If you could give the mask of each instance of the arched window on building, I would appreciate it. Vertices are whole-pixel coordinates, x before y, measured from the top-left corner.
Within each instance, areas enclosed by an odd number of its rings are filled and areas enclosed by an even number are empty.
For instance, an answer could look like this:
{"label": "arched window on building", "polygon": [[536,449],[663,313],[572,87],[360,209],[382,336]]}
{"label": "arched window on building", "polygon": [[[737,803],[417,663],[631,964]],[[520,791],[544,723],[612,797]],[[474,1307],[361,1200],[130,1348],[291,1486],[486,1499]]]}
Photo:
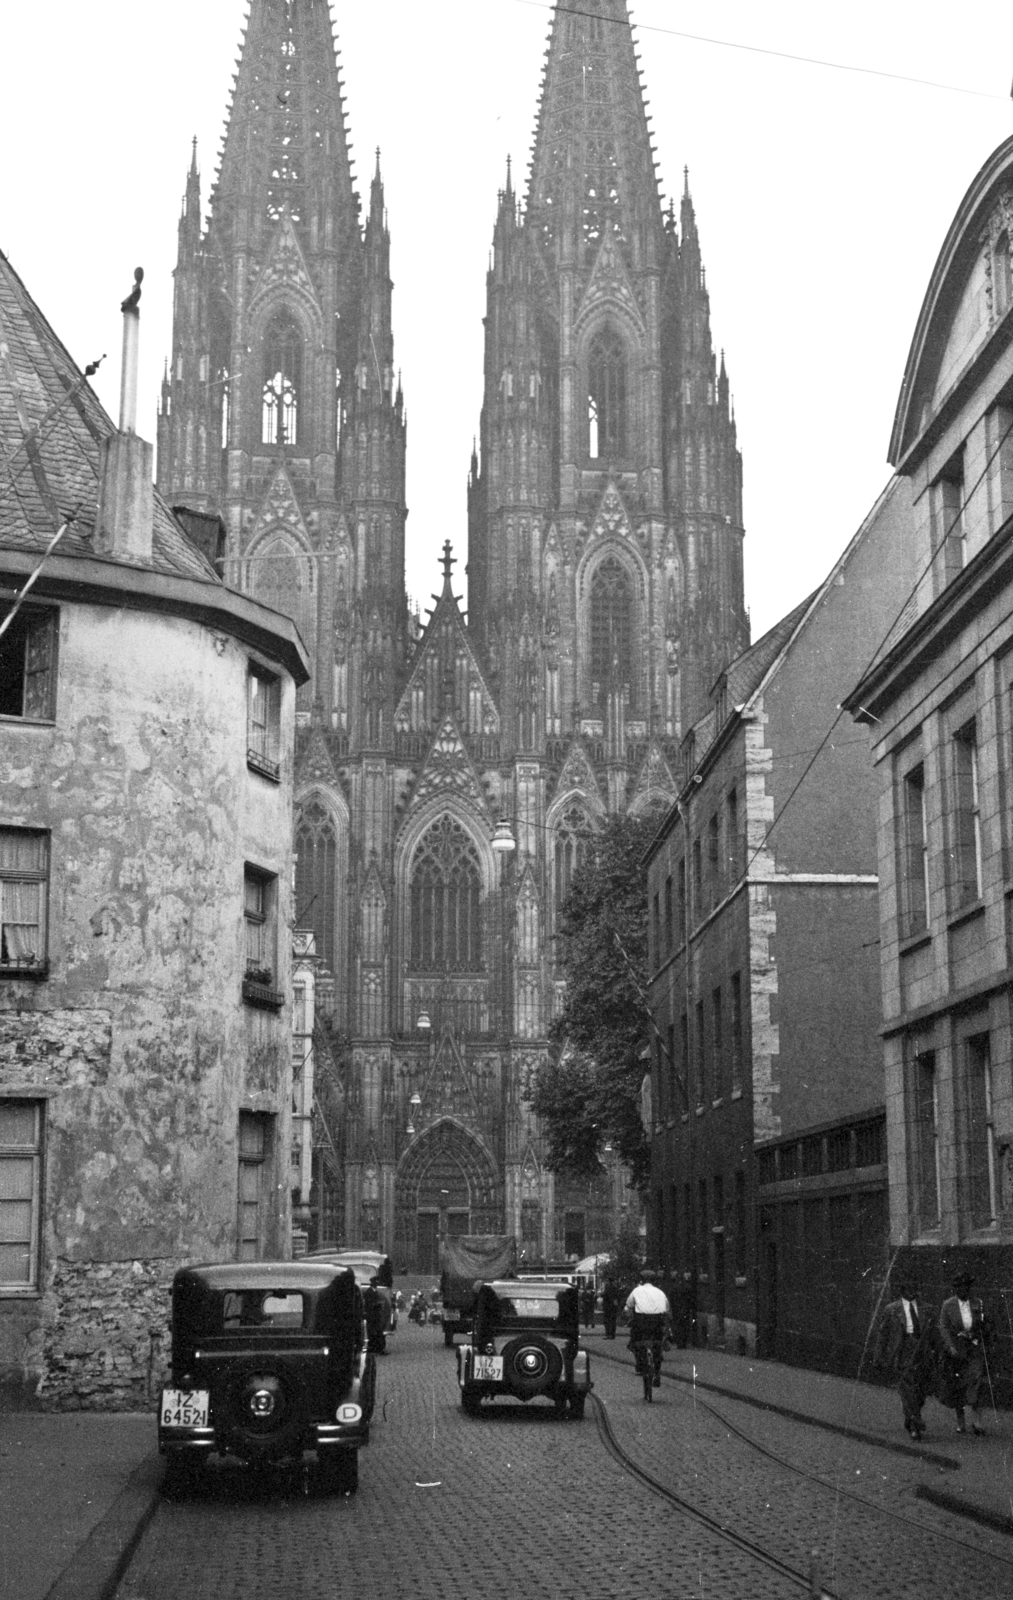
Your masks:
{"label": "arched window on building", "polygon": [[620,561],[610,555],[599,565],[592,579],[590,601],[590,669],[592,702],[604,708],[611,687],[623,692],[628,707],[635,707],[635,685],[632,658],[633,624],[633,600],[629,576]]}
{"label": "arched window on building", "polygon": [[295,927],[311,928],[315,934],[316,952],[331,973],[335,970],[336,861],[337,839],[333,818],[319,800],[311,800],[298,811],[295,833],[296,862],[295,881]]}
{"label": "arched window on building", "polygon": [[626,454],[627,428],[627,367],[625,346],[616,331],[607,327],[596,336],[590,348],[588,360],[588,454],[593,459],[611,459]]}
{"label": "arched window on building", "polygon": [[429,829],[415,852],[411,872],[411,925],[410,968],[417,972],[463,972],[481,969],[481,867],[475,846],[462,826],[446,814]]}
{"label": "arched window on building", "polygon": [[554,827],[553,886],[553,904],[556,915],[568,895],[573,876],[585,862],[591,829],[587,814],[581,806],[575,804],[565,811]]}
{"label": "arched window on building", "polygon": [[298,436],[298,415],[302,376],[303,336],[298,324],[290,312],[282,311],[270,323],[264,341],[264,376],[262,394],[262,442],[271,445],[296,444]]}

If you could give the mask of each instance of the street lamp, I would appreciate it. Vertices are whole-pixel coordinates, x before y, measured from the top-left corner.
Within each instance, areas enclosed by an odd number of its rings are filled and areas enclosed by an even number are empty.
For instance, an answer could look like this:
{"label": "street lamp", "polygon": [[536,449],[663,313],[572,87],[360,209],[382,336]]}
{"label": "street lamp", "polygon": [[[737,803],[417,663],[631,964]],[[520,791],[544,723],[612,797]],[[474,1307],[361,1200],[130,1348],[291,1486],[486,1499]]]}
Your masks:
{"label": "street lamp", "polygon": [[497,822],[491,842],[491,848],[496,854],[508,855],[516,849],[516,841],[508,819],[502,816]]}
{"label": "street lamp", "polygon": [[409,1104],[410,1108],[409,1113],[409,1117],[406,1131],[408,1135],[414,1135],[416,1131],[414,1124],[414,1118],[421,1105],[421,1097],[417,1092],[411,1096]]}

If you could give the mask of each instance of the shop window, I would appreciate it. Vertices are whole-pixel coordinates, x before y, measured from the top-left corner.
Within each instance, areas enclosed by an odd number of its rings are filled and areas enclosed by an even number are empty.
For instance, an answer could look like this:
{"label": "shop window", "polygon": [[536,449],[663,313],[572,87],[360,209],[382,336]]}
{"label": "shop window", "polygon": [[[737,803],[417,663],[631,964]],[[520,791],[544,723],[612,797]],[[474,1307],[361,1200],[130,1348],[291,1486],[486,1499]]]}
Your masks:
{"label": "shop window", "polygon": [[935,1051],[924,1051],[914,1057],[912,1076],[913,1150],[915,1166],[914,1175],[914,1207],[919,1232],[938,1228],[940,1220],[940,1167],[938,1101],[938,1085]]}
{"label": "shop window", "polygon": [[[46,721],[53,718],[55,704],[57,613],[55,609],[25,606],[17,611],[0,639],[0,716]],[[10,613],[10,607],[0,608],[0,624]]]}
{"label": "shop window", "polygon": [[30,1292],[39,1286],[39,1224],[43,1115],[43,1102],[24,1099],[0,1099],[0,1295]]}
{"label": "shop window", "polygon": [[992,1226],[997,1218],[997,1193],[990,1048],[989,1035],[981,1034],[967,1039],[964,1045],[964,1175],[967,1218],[972,1228],[979,1229]]}

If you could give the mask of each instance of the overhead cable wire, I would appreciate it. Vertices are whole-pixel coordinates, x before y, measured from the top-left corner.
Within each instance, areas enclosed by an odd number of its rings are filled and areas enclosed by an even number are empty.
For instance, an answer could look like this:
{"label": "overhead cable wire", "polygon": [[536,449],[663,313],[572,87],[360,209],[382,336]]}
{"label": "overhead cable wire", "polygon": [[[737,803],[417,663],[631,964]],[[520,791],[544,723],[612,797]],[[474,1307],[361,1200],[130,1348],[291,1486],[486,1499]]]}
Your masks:
{"label": "overhead cable wire", "polygon": [[604,17],[599,13],[569,5],[554,4],[547,0],[512,0],[517,4],[584,17],[629,29],[680,38],[713,46],[746,52],[830,70],[868,76],[982,98],[1005,101],[1008,95],[913,76],[865,66],[819,58],[738,41],[697,34],[658,25],[612,17]]}

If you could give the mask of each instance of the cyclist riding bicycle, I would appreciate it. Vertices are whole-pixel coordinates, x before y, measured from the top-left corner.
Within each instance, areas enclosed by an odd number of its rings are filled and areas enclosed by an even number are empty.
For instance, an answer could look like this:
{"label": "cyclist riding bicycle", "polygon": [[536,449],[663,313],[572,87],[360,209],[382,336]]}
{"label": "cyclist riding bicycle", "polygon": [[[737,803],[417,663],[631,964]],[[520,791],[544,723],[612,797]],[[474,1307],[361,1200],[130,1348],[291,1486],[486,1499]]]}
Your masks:
{"label": "cyclist riding bicycle", "polygon": [[670,1324],[671,1308],[667,1297],[655,1283],[656,1273],[646,1266],[640,1273],[640,1282],[627,1298],[624,1309],[630,1325],[630,1343],[636,1357],[637,1371],[646,1376],[653,1366],[653,1387],[660,1387],[663,1343]]}

